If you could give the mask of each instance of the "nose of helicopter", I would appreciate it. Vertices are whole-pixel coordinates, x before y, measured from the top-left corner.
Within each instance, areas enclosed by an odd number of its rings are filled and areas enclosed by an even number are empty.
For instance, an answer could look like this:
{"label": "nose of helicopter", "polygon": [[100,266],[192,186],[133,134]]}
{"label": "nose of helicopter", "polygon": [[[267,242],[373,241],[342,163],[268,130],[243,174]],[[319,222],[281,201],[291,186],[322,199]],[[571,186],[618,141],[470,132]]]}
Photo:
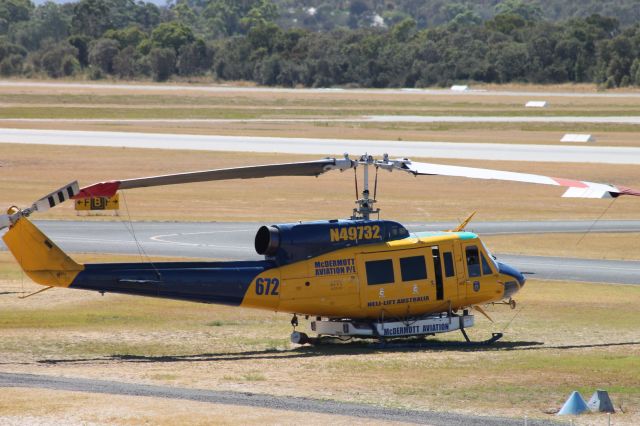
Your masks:
{"label": "nose of helicopter", "polygon": [[504,263],[498,262],[497,261],[498,265],[500,274],[505,276],[505,283],[504,298],[509,298],[523,287],[526,281],[524,275],[514,268]]}

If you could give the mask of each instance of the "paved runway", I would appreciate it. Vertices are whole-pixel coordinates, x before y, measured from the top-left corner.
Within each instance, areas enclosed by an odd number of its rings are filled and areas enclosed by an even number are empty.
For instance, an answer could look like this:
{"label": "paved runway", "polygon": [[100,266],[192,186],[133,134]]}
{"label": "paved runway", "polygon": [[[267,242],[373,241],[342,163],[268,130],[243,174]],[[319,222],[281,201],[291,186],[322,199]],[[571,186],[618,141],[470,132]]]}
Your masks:
{"label": "paved runway", "polygon": [[161,118],[130,119],[126,118],[0,118],[0,123],[116,123],[129,124],[160,123],[193,124],[240,123],[306,123],[329,122],[356,123],[370,122],[445,123],[539,123],[596,124],[629,124],[640,125],[640,117],[636,116],[505,116],[417,116],[395,115],[372,115],[370,116],[355,116],[339,118],[322,117],[298,118],[254,118],[240,119],[206,118],[169,119]]}
{"label": "paved runway", "polygon": [[617,92],[613,93],[599,92],[569,92],[513,91],[481,90],[453,91],[449,89],[430,89],[408,88],[382,89],[353,89],[331,88],[302,88],[250,87],[240,87],[220,85],[175,85],[167,83],[161,85],[155,84],[114,84],[92,83],[58,83],[23,81],[6,81],[0,81],[0,87],[17,87],[67,89],[80,89],[84,88],[105,90],[164,91],[172,92],[179,91],[203,93],[224,93],[229,92],[262,93],[276,93],[347,94],[351,93],[364,94],[394,95],[467,96],[507,96],[514,97],[529,96],[535,99],[544,97],[613,98],[640,98],[640,92]]}
{"label": "paved runway", "polygon": [[274,152],[298,154],[333,155],[341,156],[345,151],[356,157],[366,152],[377,157],[387,152],[392,157],[425,158],[438,158],[520,161],[598,163],[621,164],[640,164],[640,148],[628,147],[545,145],[429,142],[297,138],[230,136],[167,134],[91,131],[74,131],[19,129],[5,129],[0,129],[0,143],[12,143],[58,145],[176,149],[241,152]]}
{"label": "paved runway", "polygon": [[[51,221],[38,221],[37,223],[47,235],[64,250],[70,252],[114,253],[140,255],[140,246],[146,255],[159,256],[198,257],[229,260],[248,259],[260,259],[253,247],[254,236],[261,223],[197,223],[133,222],[134,239],[127,222]],[[496,254],[498,258],[535,278],[628,284],[640,284],[640,261],[620,261],[508,255]],[[552,221],[548,222],[496,222],[474,223],[467,229],[485,235],[540,233],[540,245],[544,246],[544,233],[586,233],[592,225],[592,232],[640,232],[640,221],[599,221],[595,225],[590,221]],[[411,232],[451,229],[458,224],[439,222],[427,224],[405,224]]]}

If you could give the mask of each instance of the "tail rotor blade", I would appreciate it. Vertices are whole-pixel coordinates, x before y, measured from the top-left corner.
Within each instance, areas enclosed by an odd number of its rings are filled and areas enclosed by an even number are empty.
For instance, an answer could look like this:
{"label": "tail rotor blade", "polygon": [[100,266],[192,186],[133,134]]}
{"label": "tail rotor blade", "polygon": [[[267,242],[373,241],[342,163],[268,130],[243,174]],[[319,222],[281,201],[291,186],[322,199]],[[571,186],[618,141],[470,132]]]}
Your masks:
{"label": "tail rotor blade", "polygon": [[7,214],[3,214],[1,215],[0,216],[0,230],[10,226],[12,223],[9,215]]}

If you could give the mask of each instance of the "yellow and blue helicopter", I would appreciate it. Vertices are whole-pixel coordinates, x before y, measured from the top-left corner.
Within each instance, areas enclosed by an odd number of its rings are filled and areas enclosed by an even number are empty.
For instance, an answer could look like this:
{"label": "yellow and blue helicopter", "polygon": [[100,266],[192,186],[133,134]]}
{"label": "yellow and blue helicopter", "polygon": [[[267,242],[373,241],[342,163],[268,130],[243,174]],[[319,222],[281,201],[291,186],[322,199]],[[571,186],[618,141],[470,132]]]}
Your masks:
{"label": "yellow and blue helicopter", "polygon": [[[27,208],[12,207],[0,219],[0,229],[10,227],[2,238],[26,274],[34,281],[49,288],[60,287],[256,308],[293,314],[292,343],[315,343],[318,339],[296,331],[297,315],[311,316],[310,329],[319,336],[357,337],[381,339],[430,335],[458,330],[468,339],[465,329],[474,326],[473,308],[486,315],[480,306],[494,302],[516,306],[512,297],[525,285],[525,277],[516,269],[496,260],[476,234],[464,230],[471,217],[451,231],[411,233],[399,222],[379,219],[379,209],[375,208],[378,170],[401,171],[416,175],[437,175],[525,182],[567,187],[564,197],[605,198],[627,195],[640,196],[640,192],[630,188],[530,174],[417,162],[406,159],[374,158],[366,154],[355,161],[345,154],[344,158],[329,158],[313,161],[211,170],[102,182],[81,188],[74,182],[40,199]],[[318,176],[333,169],[343,171],[363,167],[363,190],[349,219],[278,224],[260,227],[255,237],[255,250],[265,259],[258,261],[78,264],[27,219],[32,213],[45,211],[67,200],[94,197],[112,197],[117,191],[145,187],[219,180],[263,178],[277,176]],[[369,168],[376,170],[374,194],[369,191]],[[489,341],[496,341],[502,335],[496,332]]]}

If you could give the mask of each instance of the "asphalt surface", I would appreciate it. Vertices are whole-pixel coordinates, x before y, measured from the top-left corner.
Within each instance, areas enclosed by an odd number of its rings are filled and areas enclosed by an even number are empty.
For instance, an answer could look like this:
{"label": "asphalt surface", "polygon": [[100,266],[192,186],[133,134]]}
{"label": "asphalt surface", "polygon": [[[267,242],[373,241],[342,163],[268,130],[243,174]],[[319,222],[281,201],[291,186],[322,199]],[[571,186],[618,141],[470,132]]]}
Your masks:
{"label": "asphalt surface", "polygon": [[471,143],[363,140],[300,138],[168,134],[120,132],[13,129],[4,128],[0,130],[0,143],[40,144],[49,145],[174,149],[238,152],[258,152],[327,155],[342,156],[346,151],[355,157],[367,153],[378,157],[387,152],[391,157],[426,158],[439,158],[520,161],[597,163],[620,164],[640,164],[640,148],[632,147],[581,146],[519,144]]}
{"label": "asphalt surface", "polygon": [[164,91],[171,92],[180,91],[204,93],[225,93],[229,92],[250,93],[276,93],[347,94],[351,93],[362,94],[397,95],[417,96],[421,95],[440,96],[508,96],[512,97],[529,96],[535,99],[540,99],[544,97],[609,98],[640,98],[640,92],[617,92],[613,93],[599,92],[557,92],[478,90],[472,89],[464,91],[453,91],[449,89],[423,89],[409,88],[387,89],[353,89],[331,88],[305,88],[245,87],[218,85],[214,86],[180,85],[175,85],[167,83],[161,85],[155,84],[110,84],[88,83],[58,83],[23,81],[0,81],[0,87],[17,87],[67,89],[80,89],[84,88],[119,91],[123,90],[144,91]]}
{"label": "asphalt surface", "polygon": [[[440,412],[392,409],[378,407],[369,405],[322,400],[301,397],[277,396],[245,392],[219,391],[136,384],[112,381],[11,373],[0,373],[0,387],[24,387],[118,395],[154,397],[158,398],[186,400],[209,403],[274,409],[301,412],[337,415],[388,421],[435,425],[468,426],[494,425],[499,426],[522,425],[523,420],[494,417],[486,417]],[[550,425],[559,423],[543,420],[528,420],[529,425]]]}
{"label": "asphalt surface", "polygon": [[578,123],[601,124],[640,124],[640,117],[636,116],[508,116],[415,116],[393,115],[374,115],[370,116],[355,116],[344,118],[274,118],[230,119],[207,118],[195,119],[165,119],[156,118],[136,119],[118,118],[114,119],[102,118],[0,118],[0,123],[167,123],[186,124],[190,123],[199,124],[207,123],[211,124],[218,123],[286,123],[344,122],[348,123],[361,122],[397,122],[420,123],[561,123],[574,124]]}
{"label": "asphalt surface", "polygon": [[[36,221],[37,225],[64,250],[70,252],[108,253],[141,255],[141,261],[145,261],[145,256],[169,256],[219,259],[223,260],[262,259],[254,250],[254,237],[261,223],[201,223],[145,222],[129,222],[63,221]],[[534,278],[627,284],[640,284],[640,261],[623,261],[496,254],[497,258]],[[543,222],[473,222],[467,229],[481,235],[540,234],[540,245],[544,247],[544,234],[554,233],[640,232],[640,221],[600,221],[595,223],[591,221],[547,221]],[[457,223],[438,222],[426,224],[405,224],[411,232],[446,230],[454,228]],[[0,244],[0,249],[7,250],[4,245]]]}

